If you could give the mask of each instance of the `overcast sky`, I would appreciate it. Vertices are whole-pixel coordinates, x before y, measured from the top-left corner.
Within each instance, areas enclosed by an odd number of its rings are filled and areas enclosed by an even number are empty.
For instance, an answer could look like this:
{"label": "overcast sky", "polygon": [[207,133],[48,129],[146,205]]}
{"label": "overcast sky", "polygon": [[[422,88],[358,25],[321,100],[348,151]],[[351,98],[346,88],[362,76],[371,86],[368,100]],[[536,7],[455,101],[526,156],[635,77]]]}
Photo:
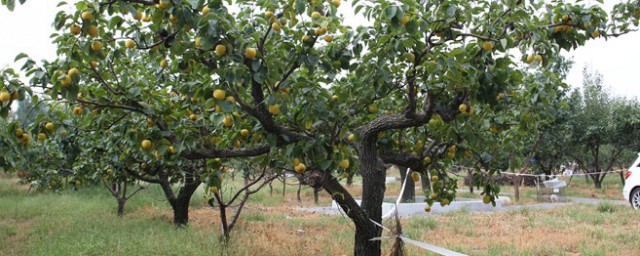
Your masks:
{"label": "overcast sky", "polygon": [[[613,95],[640,98],[640,31],[606,41],[602,39],[591,40],[585,46],[565,55],[572,57],[575,63],[568,76],[567,83],[574,87],[582,85],[582,68],[587,65],[603,74],[605,86],[609,87]],[[55,57],[55,49],[51,43],[50,34],[55,32],[51,25],[57,12],[61,9],[56,7],[57,1],[50,0],[42,1],[29,0],[24,6],[17,6],[14,12],[9,12],[4,6],[0,7],[0,33],[2,40],[0,40],[0,68],[12,67],[19,68],[12,63],[17,53],[24,52],[36,60],[45,59],[51,59]],[[349,13],[351,3],[345,0],[339,10],[345,13]],[[606,1],[605,10],[610,10],[612,5],[617,1]],[[346,22],[352,24],[361,22],[345,18]]]}

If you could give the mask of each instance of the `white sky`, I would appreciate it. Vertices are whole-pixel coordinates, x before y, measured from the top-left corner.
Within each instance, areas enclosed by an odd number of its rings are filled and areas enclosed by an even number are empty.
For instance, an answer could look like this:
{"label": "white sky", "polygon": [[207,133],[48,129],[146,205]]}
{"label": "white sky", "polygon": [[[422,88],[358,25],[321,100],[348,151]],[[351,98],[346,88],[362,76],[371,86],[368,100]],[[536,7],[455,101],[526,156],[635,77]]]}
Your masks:
{"label": "white sky", "polygon": [[[640,31],[617,38],[613,38],[606,41],[602,39],[591,40],[584,46],[566,55],[572,57],[575,63],[568,76],[567,83],[574,87],[582,85],[582,68],[587,65],[603,74],[605,85],[610,88],[612,95],[640,98]],[[51,59],[55,57],[55,49],[51,43],[50,34],[54,32],[52,25],[55,15],[59,9],[55,7],[58,1],[42,1],[28,0],[24,6],[17,6],[14,12],[9,12],[4,6],[0,7],[0,35],[2,35],[0,42],[0,68],[12,67],[18,69],[18,65],[13,64],[14,57],[21,52],[25,52],[35,60],[45,59]],[[344,1],[340,8],[342,13],[351,13],[351,3]],[[346,19],[349,24],[362,23],[360,16],[356,22],[353,17]],[[617,1],[606,1],[605,10],[610,10],[612,5]]]}

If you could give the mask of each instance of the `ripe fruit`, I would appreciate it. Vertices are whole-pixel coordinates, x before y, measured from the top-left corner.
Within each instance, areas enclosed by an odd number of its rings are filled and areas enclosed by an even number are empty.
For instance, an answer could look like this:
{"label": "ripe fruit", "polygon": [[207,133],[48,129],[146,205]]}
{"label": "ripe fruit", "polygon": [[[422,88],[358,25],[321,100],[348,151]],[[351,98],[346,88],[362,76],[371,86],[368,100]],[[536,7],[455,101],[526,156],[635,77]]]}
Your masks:
{"label": "ripe fruit", "polygon": [[227,50],[226,46],[221,44],[215,47],[215,51],[216,55],[221,56],[225,55]]}
{"label": "ripe fruit", "polygon": [[325,35],[324,40],[329,43],[331,43],[333,41],[333,37],[330,35]]}
{"label": "ripe fruit", "polygon": [[246,48],[245,53],[245,57],[249,59],[253,59],[255,58],[257,54],[257,50],[254,48]]}
{"label": "ripe fruit", "polygon": [[162,68],[166,68],[168,65],[168,61],[163,59],[163,60],[160,61],[160,65]]}
{"label": "ripe fruit", "polygon": [[170,2],[168,1],[162,1],[162,0],[158,3],[158,7],[161,9],[166,9],[170,6]]}
{"label": "ripe fruit", "polygon": [[468,159],[472,158],[473,157],[473,153],[471,151],[467,150],[464,152],[464,157]]}
{"label": "ripe fruit", "polygon": [[75,75],[80,75],[80,73],[79,69],[75,68],[73,68],[69,70],[67,74],[68,74],[69,77],[73,77]]}
{"label": "ripe fruit", "polygon": [[370,105],[368,108],[369,112],[374,114],[378,112],[378,109],[376,105]]}
{"label": "ripe fruit", "polygon": [[565,21],[567,21],[569,18],[569,16],[565,14],[565,15],[562,16],[562,20]]}
{"label": "ripe fruit", "polygon": [[280,113],[280,105],[278,104],[274,105],[272,105],[268,107],[268,111],[273,115],[276,115]]}
{"label": "ripe fruit", "polygon": [[313,13],[312,11],[311,17],[314,19],[318,19],[322,17],[322,13],[321,15],[319,12],[315,11]]}
{"label": "ripe fruit", "polygon": [[460,112],[465,113],[466,113],[468,109],[467,105],[463,103],[464,104],[460,104],[459,107]]}
{"label": "ripe fruit", "polygon": [[53,123],[50,122],[46,124],[45,127],[47,130],[51,131],[55,128],[54,127]]}
{"label": "ripe fruit", "polygon": [[228,96],[227,95],[226,100],[233,104],[236,104],[236,101],[234,97],[232,96]]}
{"label": "ripe fruit", "polygon": [[6,92],[1,92],[0,95],[0,101],[4,103],[5,102],[9,101],[11,97],[10,93]]}
{"label": "ripe fruit", "polygon": [[437,182],[439,179],[439,177],[435,175],[431,176],[431,181],[433,182]]}
{"label": "ripe fruit", "polygon": [[70,33],[73,35],[79,35],[81,32],[81,27],[75,24],[74,24],[70,26]]}
{"label": "ripe fruit", "polygon": [[341,1],[339,0],[332,0],[331,2],[335,7],[339,7],[341,3]]}
{"label": "ripe fruit", "polygon": [[202,37],[197,37],[195,40],[195,46],[197,47],[201,47],[201,43]]}
{"label": "ripe fruit", "polygon": [[217,100],[225,100],[226,95],[225,91],[220,89],[215,89],[213,93],[213,97]]}
{"label": "ripe fruit", "polygon": [[248,136],[249,132],[249,130],[247,129],[242,129],[240,132],[241,135],[244,136]]}
{"label": "ripe fruit", "polygon": [[92,41],[91,48],[92,50],[98,52],[102,50],[102,46],[103,48],[102,42],[98,41],[94,41],[93,43]]}
{"label": "ripe fruit", "polygon": [[270,18],[273,16],[273,12],[272,11],[269,11],[265,12],[265,18],[269,19]]}
{"label": "ripe fruit", "polygon": [[503,93],[499,93],[496,98],[497,101],[502,101],[504,99],[504,95]]}
{"label": "ripe fruit", "polygon": [[272,28],[274,31],[279,32],[281,31],[281,27],[279,23],[278,22],[274,22],[273,24],[272,22]]}
{"label": "ripe fruit", "polygon": [[178,19],[175,15],[171,14],[169,18],[171,23],[175,23],[179,20]]}
{"label": "ripe fruit", "polygon": [[294,171],[298,173],[303,173],[306,169],[306,165],[302,163],[300,163],[294,167]]}
{"label": "ripe fruit", "polygon": [[538,62],[538,63],[542,63],[543,60],[541,55],[536,54],[534,57],[534,60]]}
{"label": "ripe fruit", "polygon": [[92,12],[88,11],[84,11],[83,13],[82,11],[81,17],[83,21],[89,22],[93,20],[94,18],[94,16]]}
{"label": "ripe fruit", "polygon": [[218,194],[219,190],[217,186],[213,186],[210,188],[210,192],[213,194]]}
{"label": "ripe fruit", "polygon": [[449,199],[446,198],[441,201],[441,206],[445,206],[450,204],[450,203]]}
{"label": "ripe fruit", "polygon": [[423,164],[427,165],[431,163],[431,158],[427,156],[427,158],[426,156],[423,160]]}
{"label": "ripe fruit", "polygon": [[405,25],[409,23],[410,19],[408,16],[403,16],[403,17],[399,22],[400,24],[404,26]]}
{"label": "ripe fruit", "polygon": [[169,146],[167,149],[168,152],[172,154],[175,154],[176,152],[175,148],[173,146]]}
{"label": "ripe fruit", "polygon": [[431,211],[431,207],[430,206],[426,206],[424,210],[426,211],[424,212],[430,212]]}
{"label": "ripe fruit", "polygon": [[202,13],[202,15],[206,15],[210,12],[210,8],[208,6],[204,6],[201,11]]}
{"label": "ripe fruit", "polygon": [[133,16],[134,19],[137,20],[141,20],[142,18],[142,13],[140,11],[136,11],[136,12]]}
{"label": "ripe fruit", "polygon": [[90,67],[95,69],[98,65],[98,62],[96,61],[92,61],[88,64],[90,64]]}
{"label": "ripe fruit", "polygon": [[350,165],[350,163],[348,159],[343,159],[345,160],[340,161],[338,165],[339,167],[343,169],[347,169]]}
{"label": "ripe fruit", "polygon": [[20,139],[20,143],[25,144],[29,143],[31,140],[30,136],[28,134],[24,134]]}
{"label": "ripe fruit", "polygon": [[308,35],[304,35],[301,40],[303,41],[301,42],[306,42],[310,41],[311,37]]}
{"label": "ripe fruit", "polygon": [[348,139],[350,142],[355,142],[356,138],[355,134],[351,133],[353,134],[349,134]]}
{"label": "ripe fruit", "polygon": [[148,15],[146,17],[145,15],[142,19],[143,22],[148,22],[152,21],[152,16]]}
{"label": "ripe fruit", "polygon": [[325,34],[327,31],[327,29],[323,27],[316,29],[315,34],[317,36]]}
{"label": "ripe fruit", "polygon": [[45,141],[46,139],[46,134],[44,133],[39,133],[37,137],[37,140],[41,142]]}
{"label": "ripe fruit", "polygon": [[78,116],[83,114],[83,111],[82,107],[75,107],[73,110],[73,114]]}
{"label": "ripe fruit", "polygon": [[492,50],[494,46],[492,42],[485,42],[482,44],[482,48],[487,51],[491,51]]}
{"label": "ripe fruit", "polygon": [[60,136],[63,138],[65,138],[68,134],[66,130],[63,130],[60,132]]}
{"label": "ripe fruit", "polygon": [[142,149],[147,150],[151,149],[152,145],[151,141],[147,139],[146,139],[142,141],[141,144]]}
{"label": "ripe fruit", "polygon": [[98,26],[92,25],[90,25],[87,29],[87,34],[88,34],[93,37],[96,37],[97,36],[99,31],[97,27]]}
{"label": "ripe fruit", "polygon": [[526,59],[526,62],[529,63],[533,62],[534,58],[534,57],[533,53],[532,55],[528,55]]}
{"label": "ripe fruit", "polygon": [[190,120],[195,121],[197,120],[198,116],[195,114],[191,114],[189,117]]}
{"label": "ripe fruit", "polygon": [[483,198],[483,203],[488,204],[491,202],[491,196],[487,195],[486,194]]}
{"label": "ripe fruit", "polygon": [[596,38],[600,36],[600,31],[598,30],[596,30],[592,32],[591,36],[594,38]]}
{"label": "ripe fruit", "polygon": [[233,125],[233,116],[229,115],[227,115],[223,120],[223,122],[224,126],[229,127]]}
{"label": "ripe fruit", "polygon": [[134,41],[130,39],[129,39],[125,41],[125,47],[129,49],[131,49],[135,47],[136,45],[135,41]]}
{"label": "ripe fruit", "polygon": [[332,95],[331,97],[331,101],[337,101],[338,100],[338,96],[336,95]]}
{"label": "ripe fruit", "polygon": [[72,84],[72,80],[71,77],[67,75],[68,76],[64,76],[64,77],[61,81],[61,85],[66,86],[64,87],[68,87]]}
{"label": "ripe fruit", "polygon": [[24,132],[21,128],[17,128],[15,132],[16,136],[19,137],[23,136]]}
{"label": "ripe fruit", "polygon": [[293,162],[294,167],[300,164],[301,162],[299,158],[295,158],[294,157]]}
{"label": "ripe fruit", "polygon": [[413,172],[412,171],[411,176],[414,182],[416,182],[416,183],[420,181],[420,174],[417,172]]}

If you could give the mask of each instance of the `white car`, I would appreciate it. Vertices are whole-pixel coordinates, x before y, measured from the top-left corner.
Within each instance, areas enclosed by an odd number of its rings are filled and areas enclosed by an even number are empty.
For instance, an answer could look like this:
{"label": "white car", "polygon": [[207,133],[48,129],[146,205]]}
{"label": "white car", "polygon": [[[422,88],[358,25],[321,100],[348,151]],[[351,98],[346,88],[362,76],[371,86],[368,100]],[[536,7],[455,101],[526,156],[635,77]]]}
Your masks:
{"label": "white car", "polygon": [[623,189],[623,193],[625,200],[629,201],[634,209],[640,209],[640,152],[639,156],[629,168],[626,174],[625,179],[625,185]]}

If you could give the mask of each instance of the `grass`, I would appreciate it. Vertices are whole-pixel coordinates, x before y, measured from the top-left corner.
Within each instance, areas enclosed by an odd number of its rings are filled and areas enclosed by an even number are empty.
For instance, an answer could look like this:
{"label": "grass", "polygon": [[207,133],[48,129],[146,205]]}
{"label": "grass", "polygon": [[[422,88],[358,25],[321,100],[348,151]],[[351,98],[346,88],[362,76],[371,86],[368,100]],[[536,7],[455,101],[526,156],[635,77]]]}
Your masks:
{"label": "grass", "polygon": [[[295,195],[298,186],[286,186],[286,197],[282,197],[282,183],[274,183],[273,197],[267,188],[255,195],[247,205],[228,245],[219,242],[220,229],[218,212],[203,203],[203,189],[193,196],[189,227],[176,229],[171,223],[171,211],[159,189],[155,185],[133,197],[127,204],[125,218],[117,218],[115,210],[115,201],[105,190],[99,187],[56,193],[27,193],[24,186],[16,185],[15,180],[0,177],[0,255],[207,255],[350,255],[353,247],[354,226],[346,216],[331,216],[299,211],[297,207],[313,205],[313,191],[307,187],[302,190],[302,202],[297,202]],[[545,210],[524,209],[513,212],[479,213],[462,212],[406,218],[402,220],[404,234],[411,238],[472,255],[635,255],[640,247],[638,213],[625,206],[604,203],[599,205],[583,205],[577,204]],[[426,255],[423,251],[407,244],[408,255]],[[330,203],[330,197],[321,191],[319,200],[323,206]],[[388,185],[388,196],[398,191],[398,183]],[[383,247],[387,253],[392,243],[385,241]],[[348,189],[357,194],[362,188],[354,186]]]}

